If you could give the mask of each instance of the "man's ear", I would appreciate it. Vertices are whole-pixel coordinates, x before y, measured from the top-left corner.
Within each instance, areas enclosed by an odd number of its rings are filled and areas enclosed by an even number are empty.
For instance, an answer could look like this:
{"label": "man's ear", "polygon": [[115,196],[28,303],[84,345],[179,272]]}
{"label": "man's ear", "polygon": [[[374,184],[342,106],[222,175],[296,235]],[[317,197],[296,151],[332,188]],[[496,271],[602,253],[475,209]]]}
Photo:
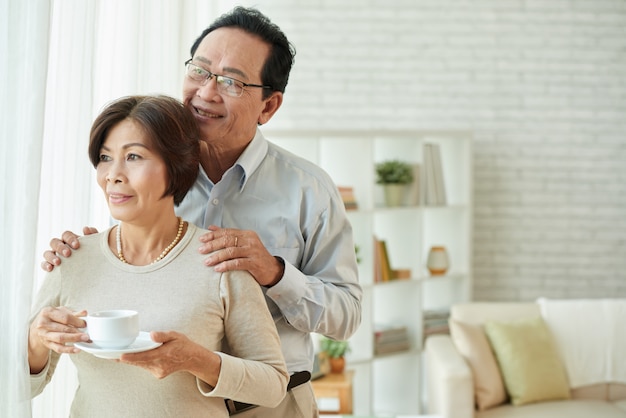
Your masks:
{"label": "man's ear", "polygon": [[261,125],[266,124],[273,116],[282,104],[283,98],[283,92],[273,92],[271,96],[264,100],[265,105],[258,119],[258,124]]}

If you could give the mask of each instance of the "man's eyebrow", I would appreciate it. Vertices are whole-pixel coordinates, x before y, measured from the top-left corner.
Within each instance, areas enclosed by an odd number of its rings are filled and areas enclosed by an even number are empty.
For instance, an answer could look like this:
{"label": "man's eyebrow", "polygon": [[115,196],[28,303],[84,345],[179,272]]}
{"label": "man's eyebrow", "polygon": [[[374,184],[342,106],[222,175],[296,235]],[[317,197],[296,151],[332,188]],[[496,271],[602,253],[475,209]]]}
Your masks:
{"label": "man's eyebrow", "polygon": [[238,69],[230,67],[226,67],[222,70],[225,71],[227,73],[232,74],[236,74],[240,76],[246,80],[248,80],[248,76],[242,71]]}
{"label": "man's eyebrow", "polygon": [[[247,80],[248,80],[248,77],[246,73],[239,69],[231,67],[226,67],[221,70],[228,74],[234,74],[238,75]],[[194,60],[210,65],[212,64],[212,61],[206,58],[201,56],[196,56],[198,57],[194,57]]]}
{"label": "man's eyebrow", "polygon": [[201,56],[197,56],[192,59],[211,65],[209,64],[212,64],[211,60],[205,58]]}

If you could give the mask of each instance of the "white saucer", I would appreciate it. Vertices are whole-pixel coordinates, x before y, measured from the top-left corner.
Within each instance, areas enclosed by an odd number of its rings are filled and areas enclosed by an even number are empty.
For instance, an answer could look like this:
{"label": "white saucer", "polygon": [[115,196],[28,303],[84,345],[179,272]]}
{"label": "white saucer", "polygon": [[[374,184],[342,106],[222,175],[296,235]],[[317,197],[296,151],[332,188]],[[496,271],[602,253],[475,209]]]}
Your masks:
{"label": "white saucer", "polygon": [[82,343],[84,342],[75,343],[74,346],[97,357],[105,359],[118,359],[122,354],[129,353],[136,353],[151,350],[162,345],[162,343],[158,343],[151,340],[149,332],[140,332],[138,337],[132,344],[127,347],[118,349],[102,348],[92,343]]}

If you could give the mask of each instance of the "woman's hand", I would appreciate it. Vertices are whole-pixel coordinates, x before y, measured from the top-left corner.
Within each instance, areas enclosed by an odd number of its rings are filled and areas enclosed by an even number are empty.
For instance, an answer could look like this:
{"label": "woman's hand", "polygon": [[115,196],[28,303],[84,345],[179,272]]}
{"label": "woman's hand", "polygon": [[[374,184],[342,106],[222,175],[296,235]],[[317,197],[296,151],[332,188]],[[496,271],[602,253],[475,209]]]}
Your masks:
{"label": "woman's hand", "polygon": [[164,343],[159,348],[139,353],[124,354],[119,358],[120,362],[144,368],[159,379],[165,378],[171,374],[180,371],[185,371],[194,375],[210,385],[215,387],[221,368],[221,358],[213,352],[190,340],[186,335],[174,331],[162,332],[152,331],[150,334],[152,341]]}
{"label": "woman's hand", "polygon": [[41,310],[30,326],[28,344],[29,363],[32,375],[40,372],[45,366],[48,360],[49,351],[52,350],[60,354],[65,353],[77,353],[81,351],[75,347],[70,343],[89,341],[89,335],[83,332],[79,329],[86,327],[86,322],[82,319],[87,313],[86,311],[74,312],[65,307],[47,307]]}

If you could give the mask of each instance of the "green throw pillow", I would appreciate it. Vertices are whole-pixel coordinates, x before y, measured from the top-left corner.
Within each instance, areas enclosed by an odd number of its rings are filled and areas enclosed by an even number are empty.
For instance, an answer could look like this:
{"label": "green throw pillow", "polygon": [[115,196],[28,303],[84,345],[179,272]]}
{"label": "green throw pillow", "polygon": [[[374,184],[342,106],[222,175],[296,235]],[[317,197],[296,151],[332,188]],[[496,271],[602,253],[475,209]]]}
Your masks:
{"label": "green throw pillow", "polygon": [[569,385],[564,366],[559,355],[551,333],[542,317],[538,317],[511,322],[490,321],[485,323],[484,328],[498,362],[505,384],[513,405],[517,405],[548,400],[566,399],[570,398]]}

